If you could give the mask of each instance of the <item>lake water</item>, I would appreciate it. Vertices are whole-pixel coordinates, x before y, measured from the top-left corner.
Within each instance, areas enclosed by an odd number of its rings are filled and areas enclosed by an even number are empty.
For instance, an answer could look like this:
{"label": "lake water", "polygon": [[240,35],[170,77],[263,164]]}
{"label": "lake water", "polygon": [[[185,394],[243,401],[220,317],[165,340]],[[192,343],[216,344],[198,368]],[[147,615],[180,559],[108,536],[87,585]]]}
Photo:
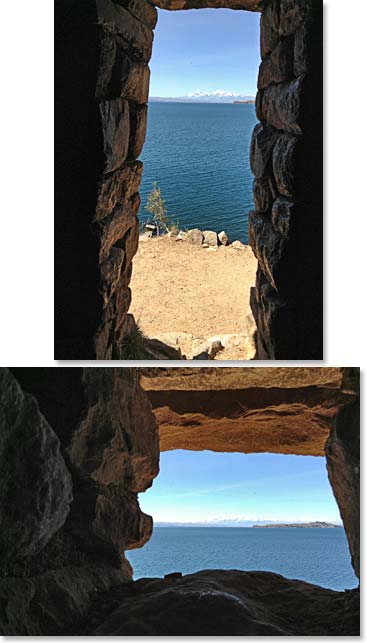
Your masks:
{"label": "lake water", "polygon": [[196,227],[202,229],[225,230],[232,241],[238,239],[246,243],[248,239],[247,228],[248,211],[253,208],[252,189],[253,176],[249,166],[249,148],[253,128],[257,122],[254,104],[236,104],[164,103],[154,102],[149,104],[147,137],[140,159],[145,163],[140,192],[142,199],[139,217],[144,222],[148,215],[144,209],[153,181],[157,181],[170,215],[179,220],[182,229]]}
{"label": "lake water", "polygon": [[203,569],[227,569],[272,571],[288,577],[303,580],[336,590],[355,588],[358,584],[352,568],[345,532],[342,528],[332,529],[313,528],[309,529],[290,528],[282,529],[174,527],[155,527],[151,540],[141,549],[127,552],[127,556],[134,569],[134,578],[149,577],[160,577],[171,572],[180,571],[184,574],[192,573]]}

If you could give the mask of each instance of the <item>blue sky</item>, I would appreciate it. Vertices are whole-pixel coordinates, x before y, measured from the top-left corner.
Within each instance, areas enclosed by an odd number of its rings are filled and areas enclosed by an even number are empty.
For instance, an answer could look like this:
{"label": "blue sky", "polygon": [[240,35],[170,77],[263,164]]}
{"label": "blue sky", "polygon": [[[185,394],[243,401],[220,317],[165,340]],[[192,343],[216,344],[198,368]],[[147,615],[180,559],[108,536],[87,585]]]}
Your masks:
{"label": "blue sky", "polygon": [[211,92],[218,89],[230,91],[237,94],[255,96],[258,68],[260,59],[259,52],[259,14],[255,12],[238,11],[223,9],[204,9],[184,11],[167,11],[159,10],[158,23],[155,31],[153,53],[150,65],[151,71],[150,96],[171,97],[183,96],[195,91]]}
{"label": "blue sky", "polygon": [[161,470],[151,489],[139,496],[142,510],[154,517],[155,521],[184,522],[210,521],[218,519],[268,520],[291,521],[305,521],[322,520],[340,523],[340,515],[327,478],[325,459],[320,457],[290,456],[271,454],[251,454],[199,452],[177,450],[162,453],[160,465]]}

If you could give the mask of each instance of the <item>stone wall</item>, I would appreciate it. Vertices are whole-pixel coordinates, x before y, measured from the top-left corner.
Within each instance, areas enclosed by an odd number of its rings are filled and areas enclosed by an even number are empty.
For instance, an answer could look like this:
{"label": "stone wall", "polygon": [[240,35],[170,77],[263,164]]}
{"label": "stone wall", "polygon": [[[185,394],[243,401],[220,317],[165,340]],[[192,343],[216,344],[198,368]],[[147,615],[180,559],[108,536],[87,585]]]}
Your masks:
{"label": "stone wall", "polygon": [[56,358],[118,359],[124,357],[124,341],[134,332],[135,322],[129,313],[132,262],[138,243],[139,186],[143,168],[139,159],[146,133],[149,69],[157,12],[153,4],[169,10],[214,7],[261,11],[261,55],[256,106],[259,122],[254,131],[251,147],[251,165],[254,176],[254,210],[249,217],[249,239],[259,263],[256,282],[251,294],[251,304],[257,326],[257,359],[315,359],[322,356],[322,5],[316,0],[272,0],[260,3],[254,0],[159,0],[97,0],[93,3],[70,1],[56,3],[58,147],[56,175],[56,286],[55,290]]}
{"label": "stone wall", "polygon": [[268,3],[261,17],[261,63],[259,71],[256,110],[260,123],[254,129],[251,145],[251,168],[255,176],[253,189],[255,209],[249,215],[249,241],[258,260],[256,287],[252,289],[251,304],[257,327],[257,359],[322,359],[322,292],[323,280],[322,259],[323,255],[322,238],[322,3],[311,0],[273,0]]}

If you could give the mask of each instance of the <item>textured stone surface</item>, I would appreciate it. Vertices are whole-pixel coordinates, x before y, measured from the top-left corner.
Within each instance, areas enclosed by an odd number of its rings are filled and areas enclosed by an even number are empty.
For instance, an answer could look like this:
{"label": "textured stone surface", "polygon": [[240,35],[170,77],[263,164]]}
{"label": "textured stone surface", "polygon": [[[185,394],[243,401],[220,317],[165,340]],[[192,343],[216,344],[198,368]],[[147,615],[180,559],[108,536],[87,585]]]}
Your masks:
{"label": "textured stone surface", "polygon": [[212,231],[203,231],[204,241],[204,243],[208,245],[210,247],[214,247],[218,246],[218,235],[216,232]]}
{"label": "textured stone surface", "polygon": [[303,104],[302,97],[302,91],[304,76],[302,75],[294,80],[276,85],[271,85],[258,94],[259,100],[257,103],[257,113],[259,120],[268,122],[267,124],[279,130],[291,133],[298,134],[302,134],[302,108]]}
{"label": "textured stone surface", "polygon": [[129,588],[112,590],[111,595],[121,604],[111,611],[108,604],[96,606],[92,613],[99,625],[93,627],[90,620],[84,619],[77,627],[77,634],[103,636],[224,636],[359,635],[359,592],[337,592],[296,580],[289,580],[280,575],[264,572],[217,571],[207,570],[179,578],[153,579],[140,579]]}
{"label": "textured stone surface", "polygon": [[268,57],[262,61],[259,69],[258,82],[258,89],[263,89],[271,84],[280,83],[293,77],[293,41],[289,39],[282,39],[275,47]]}
{"label": "textured stone surface", "polygon": [[143,165],[139,160],[126,165],[112,174],[103,178],[100,188],[97,205],[95,220],[99,221],[111,215],[113,210],[118,206],[122,206],[125,200],[127,201],[138,191],[141,179],[143,169]]}
{"label": "textured stone surface", "polygon": [[261,213],[249,212],[249,242],[258,261],[261,269],[263,273],[272,287],[279,292],[283,289],[283,284],[288,285],[289,279],[288,270],[290,263],[288,238],[278,232],[273,226],[269,218]]}
{"label": "textured stone surface", "polygon": [[262,178],[267,172],[268,167],[271,163],[273,148],[279,136],[279,132],[262,124],[255,125],[255,127],[252,135],[250,153],[250,166],[253,173],[256,178]]}
{"label": "textured stone surface", "polygon": [[128,548],[139,547],[150,537],[152,526],[152,519],[140,511],[136,493],[147,490],[158,471],[159,452],[155,420],[151,412],[149,402],[145,393],[139,386],[135,369],[114,369],[85,369],[84,381],[88,402],[87,410],[78,430],[74,435],[70,454],[72,462],[81,470],[86,472],[98,484],[100,491],[96,505],[96,513],[93,528],[98,536],[118,547],[120,551]]}
{"label": "textured stone surface", "polygon": [[101,118],[104,142],[104,150],[106,159],[105,170],[106,174],[121,167],[126,159],[129,145],[130,123],[129,107],[128,102],[121,99],[116,99],[109,101],[102,101],[100,104]]}
{"label": "textured stone surface", "polygon": [[334,428],[327,442],[326,447],[327,468],[330,482],[339,507],[344,526],[347,536],[354,569],[358,578],[360,574],[360,413],[359,390],[359,369],[350,368],[344,370],[342,390],[350,391],[358,396],[350,404],[342,408],[336,418]]}
{"label": "textured stone surface", "polygon": [[149,0],[114,0],[116,4],[118,4],[125,8],[133,15],[144,24],[153,29],[155,28],[157,21],[157,10],[153,7],[153,3],[150,3]]}
{"label": "textured stone surface", "polygon": [[24,579],[14,578],[0,580],[0,599],[2,607],[0,614],[0,630],[2,635],[9,636],[54,636],[60,634],[60,627],[64,628],[70,626],[88,610],[95,596],[127,580],[126,574],[116,569],[94,566],[86,568],[68,567],[36,577]]}
{"label": "textured stone surface", "polygon": [[147,122],[147,105],[141,105],[137,107],[132,115],[132,120],[129,152],[130,158],[135,159],[139,156],[143,148],[144,143],[146,134]]}
{"label": "textured stone surface", "polygon": [[185,240],[190,243],[201,246],[203,242],[204,238],[202,231],[198,229],[192,229],[187,232]]}
{"label": "textured stone surface", "polygon": [[343,369],[332,367],[270,367],[233,367],[219,368],[201,367],[200,369],[183,367],[178,368],[150,367],[139,368],[141,377],[140,381],[143,388],[148,391],[181,390],[191,391],[208,390],[233,390],[251,388],[273,388],[294,389],[308,387],[315,387],[335,389],[341,389],[343,377]]}
{"label": "textured stone surface", "polygon": [[121,38],[124,46],[130,48],[133,54],[136,58],[147,62],[150,58],[152,49],[153,37],[152,30],[135,17],[127,10],[120,5],[110,0],[96,0],[99,23],[107,30]]}
{"label": "textured stone surface", "polygon": [[275,144],[273,152],[273,172],[277,188],[280,194],[290,197],[295,196],[295,184],[297,173],[297,156],[299,140],[297,137],[291,136],[286,134],[280,137]]}
{"label": "textured stone surface", "polygon": [[0,558],[33,555],[38,553],[64,523],[69,511],[69,505],[72,500],[72,487],[71,478],[60,452],[60,443],[54,432],[40,412],[37,402],[31,395],[24,393],[8,369],[0,368],[0,493],[1,497],[0,522]]}
{"label": "textured stone surface", "polygon": [[272,208],[272,212],[271,217],[273,226],[275,230],[281,233],[284,238],[288,238],[290,233],[290,229],[294,216],[296,216],[296,207],[294,203],[289,199],[285,197],[278,197],[274,202]]}
{"label": "textured stone surface", "polygon": [[274,199],[273,194],[271,188],[271,181],[270,177],[262,177],[254,180],[253,185],[253,194],[255,209],[256,211],[264,213],[268,212],[271,208]]}
{"label": "textured stone surface", "polygon": [[267,452],[323,455],[325,443],[331,431],[333,419],[340,408],[354,398],[353,394],[341,393],[342,369],[284,368],[235,368],[217,369],[201,368],[199,372],[189,368],[157,369],[141,369],[143,387],[148,391],[159,428],[161,450],[180,449],[250,452]]}

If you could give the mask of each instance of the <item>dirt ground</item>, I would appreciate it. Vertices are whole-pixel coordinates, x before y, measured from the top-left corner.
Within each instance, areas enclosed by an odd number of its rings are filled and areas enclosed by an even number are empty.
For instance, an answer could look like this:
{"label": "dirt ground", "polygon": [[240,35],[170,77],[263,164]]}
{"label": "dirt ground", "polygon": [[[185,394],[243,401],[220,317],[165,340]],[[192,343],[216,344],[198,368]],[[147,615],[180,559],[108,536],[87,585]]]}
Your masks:
{"label": "dirt ground", "polygon": [[[189,335],[192,340],[217,336],[248,336],[253,330],[253,320],[249,304],[250,288],[255,284],[256,260],[249,245],[238,249],[221,246],[214,249],[197,246],[165,236],[160,238],[140,238],[139,249],[134,259],[131,285],[132,295],[132,304],[130,309],[144,334],[151,338],[166,338],[170,336]],[[182,343],[171,341],[172,345]],[[222,355],[228,360],[232,357]]]}

